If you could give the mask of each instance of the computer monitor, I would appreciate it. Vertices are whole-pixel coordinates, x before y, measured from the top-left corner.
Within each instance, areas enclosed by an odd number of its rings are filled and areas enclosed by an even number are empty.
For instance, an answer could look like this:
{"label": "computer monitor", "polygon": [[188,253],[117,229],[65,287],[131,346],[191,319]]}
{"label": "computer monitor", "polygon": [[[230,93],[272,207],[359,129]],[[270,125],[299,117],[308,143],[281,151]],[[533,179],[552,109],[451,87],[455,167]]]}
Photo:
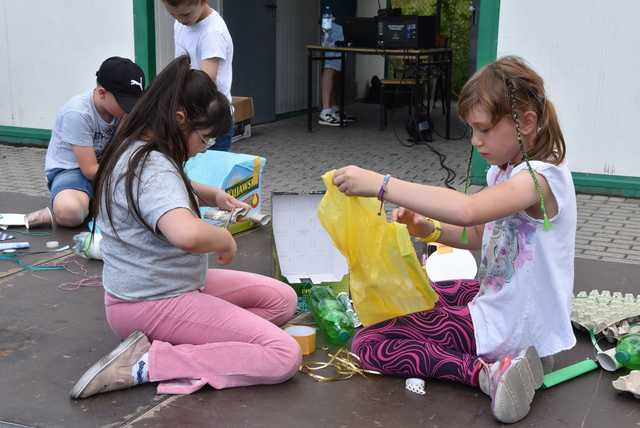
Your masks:
{"label": "computer monitor", "polygon": [[378,48],[377,23],[377,18],[353,17],[348,18],[343,18],[344,44],[349,47],[364,48]]}

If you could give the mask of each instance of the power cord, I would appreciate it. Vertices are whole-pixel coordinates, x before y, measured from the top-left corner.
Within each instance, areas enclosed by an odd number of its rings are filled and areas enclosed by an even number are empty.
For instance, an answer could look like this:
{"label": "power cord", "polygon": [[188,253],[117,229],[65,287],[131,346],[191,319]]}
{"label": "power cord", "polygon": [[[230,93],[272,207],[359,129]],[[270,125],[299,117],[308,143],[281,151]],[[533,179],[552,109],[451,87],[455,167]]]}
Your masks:
{"label": "power cord", "polygon": [[[433,124],[431,129],[439,137],[444,140],[453,141],[457,141],[470,138],[470,131],[467,126],[460,137],[447,137],[439,132]],[[424,64],[424,66],[418,65],[414,66],[416,67],[415,71],[416,75],[422,74],[426,74],[429,79],[431,76],[431,74],[426,72],[428,64]],[[439,67],[438,70],[439,76],[435,77],[440,80],[442,71]],[[434,94],[433,106],[431,108],[435,108],[436,99]],[[437,79],[436,82],[436,87],[433,91],[437,91]],[[445,100],[441,98],[441,103],[444,104]],[[431,85],[431,81],[427,81],[427,84]],[[446,108],[450,110],[450,105]],[[431,112],[429,110],[429,118]],[[448,110],[447,114],[451,114]],[[421,106],[424,108],[424,105]],[[443,87],[443,91],[445,90]]]}
{"label": "power cord", "polygon": [[[391,115],[392,129],[397,141],[404,147],[412,147],[418,145],[424,145],[433,153],[437,156],[441,167],[446,173],[446,178],[444,178],[443,183],[447,188],[456,190],[452,185],[455,181],[457,176],[456,172],[451,168],[446,165],[446,155],[437,150],[427,141],[420,138],[421,134],[419,130],[416,130],[416,134],[418,138],[409,138],[404,142],[398,135],[395,125],[393,107],[391,110]],[[395,105],[395,100],[398,90],[401,85],[397,85],[391,93],[391,107]],[[410,106],[417,105],[414,98],[417,94],[414,95],[412,90],[410,101]],[[429,120],[430,129],[431,129],[440,137],[445,140],[447,139],[437,132]],[[407,69],[404,69],[400,81],[401,84],[405,79]],[[467,131],[465,134],[457,139],[462,139],[466,137]],[[417,111],[413,112],[414,118],[417,117]],[[387,108],[384,105],[384,93],[383,96],[383,108]],[[424,108],[423,103],[419,108]],[[453,140],[451,137],[448,140]]]}

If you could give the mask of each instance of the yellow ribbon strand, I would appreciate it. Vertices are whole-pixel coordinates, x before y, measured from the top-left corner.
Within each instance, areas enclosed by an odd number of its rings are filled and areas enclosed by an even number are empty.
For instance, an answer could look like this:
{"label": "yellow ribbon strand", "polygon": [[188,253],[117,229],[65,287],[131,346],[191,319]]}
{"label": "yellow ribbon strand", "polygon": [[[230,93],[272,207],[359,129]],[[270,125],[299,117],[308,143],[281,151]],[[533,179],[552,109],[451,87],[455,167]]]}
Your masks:
{"label": "yellow ribbon strand", "polygon": [[[312,378],[318,382],[326,382],[344,380],[349,379],[357,374],[365,378],[365,373],[379,375],[379,372],[364,369],[360,367],[360,360],[358,356],[349,351],[345,348],[339,348],[335,354],[327,353],[330,361],[324,362],[309,362],[302,365],[299,370]],[[328,368],[333,368],[336,374],[333,376],[323,376],[313,372],[321,370]]]}

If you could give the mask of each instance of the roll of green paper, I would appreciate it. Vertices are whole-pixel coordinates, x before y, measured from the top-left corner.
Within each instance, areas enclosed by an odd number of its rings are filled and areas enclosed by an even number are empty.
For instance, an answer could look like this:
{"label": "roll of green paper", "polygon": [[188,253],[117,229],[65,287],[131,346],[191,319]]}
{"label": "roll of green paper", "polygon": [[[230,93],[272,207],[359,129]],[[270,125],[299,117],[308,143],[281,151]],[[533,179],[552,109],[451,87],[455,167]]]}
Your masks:
{"label": "roll of green paper", "polygon": [[544,375],[543,388],[550,388],[561,383],[562,383],[599,368],[598,364],[593,359],[587,359],[582,361]]}

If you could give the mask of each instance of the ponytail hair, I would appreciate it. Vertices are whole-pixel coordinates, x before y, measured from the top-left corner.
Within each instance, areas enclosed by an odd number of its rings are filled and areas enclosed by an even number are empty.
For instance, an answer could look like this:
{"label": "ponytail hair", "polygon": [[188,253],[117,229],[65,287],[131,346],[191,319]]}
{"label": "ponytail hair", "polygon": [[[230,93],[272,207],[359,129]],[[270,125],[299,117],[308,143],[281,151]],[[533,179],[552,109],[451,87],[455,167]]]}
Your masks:
{"label": "ponytail hair", "polygon": [[538,133],[534,141],[534,147],[530,151],[534,159],[545,159],[554,160],[556,165],[560,163],[564,160],[566,153],[565,141],[560,126],[554,104],[545,97],[543,103],[543,112],[542,119],[539,120],[540,128]]}
{"label": "ponytail hair", "polygon": [[[210,130],[209,137],[214,138],[226,134],[232,125],[229,101],[226,96],[218,91],[215,84],[205,72],[191,69],[189,57],[185,55],[173,60],[156,78],[118,128],[115,138],[104,151],[94,183],[95,191],[91,206],[91,214],[95,219],[103,207],[117,237],[112,218],[113,191],[116,184],[113,180],[124,179],[125,191],[128,204],[135,218],[149,230],[155,232],[152,226],[146,223],[140,212],[138,203],[141,187],[136,185],[134,190],[134,182],[140,177],[151,152],[157,151],[173,162],[187,189],[191,207],[194,212],[198,214],[198,203],[193,189],[184,171],[184,166],[189,157],[187,144],[176,118],[176,113],[180,111],[185,112],[187,131],[202,129]],[[113,172],[118,162],[131,143],[142,140],[142,146],[135,151],[127,161],[127,168],[121,177],[113,177]]]}
{"label": "ponytail hair", "polygon": [[544,161],[557,165],[563,162],[566,152],[565,142],[553,103],[546,97],[543,78],[535,72],[522,58],[515,56],[505,56],[492,63],[485,66],[475,73],[464,86],[459,97],[459,115],[464,120],[468,117],[472,110],[479,107],[485,110],[491,115],[493,125],[507,115],[512,116],[515,110],[519,117],[523,117],[524,112],[531,111],[536,113],[538,118],[537,131],[530,143],[526,153],[529,159]]}

